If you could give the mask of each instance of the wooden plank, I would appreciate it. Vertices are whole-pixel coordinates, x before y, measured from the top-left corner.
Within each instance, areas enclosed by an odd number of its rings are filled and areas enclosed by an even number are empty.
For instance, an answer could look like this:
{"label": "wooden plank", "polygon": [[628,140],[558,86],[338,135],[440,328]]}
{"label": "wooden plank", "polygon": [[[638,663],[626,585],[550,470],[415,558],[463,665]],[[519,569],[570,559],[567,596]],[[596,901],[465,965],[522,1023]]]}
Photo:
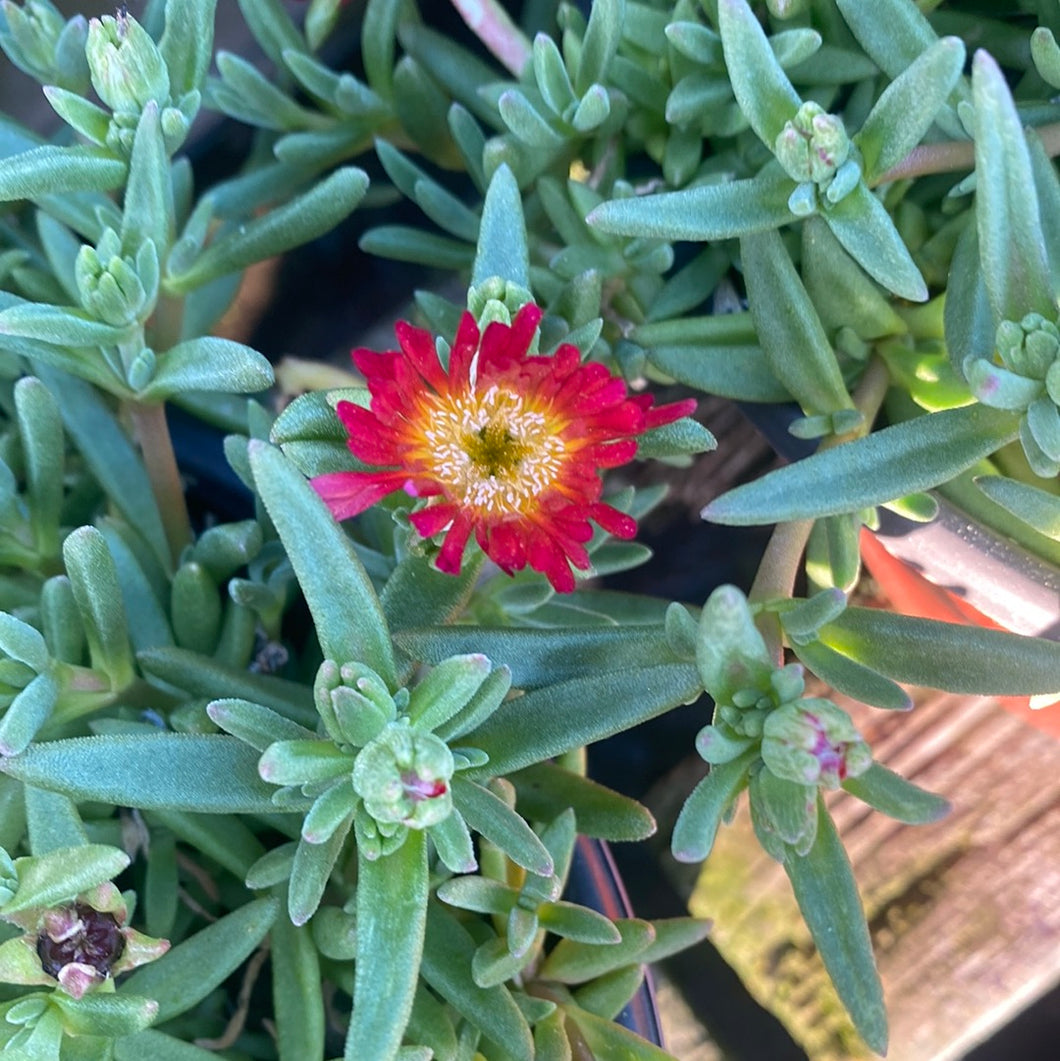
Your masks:
{"label": "wooden plank", "polygon": [[[953,812],[941,822],[919,827],[902,826],[841,792],[830,795],[829,804],[852,860],[870,924],[891,1020],[891,1057],[901,1061],[944,1061],[960,1057],[1060,980],[1060,742],[1024,724],[994,700],[920,691],[911,714],[880,712],[836,698],[853,716],[880,762],[953,802]],[[689,898],[693,913],[714,919],[713,941],[761,1003],[777,1013],[814,1061],[873,1057],[858,1040],[834,994],[798,915],[784,871],[756,847],[745,802],[732,825],[724,829]],[[653,808],[663,821],[673,821],[676,783],[658,789]],[[667,858],[663,862],[679,887],[689,885],[688,871]],[[703,767],[690,762],[684,770],[694,776]]]}

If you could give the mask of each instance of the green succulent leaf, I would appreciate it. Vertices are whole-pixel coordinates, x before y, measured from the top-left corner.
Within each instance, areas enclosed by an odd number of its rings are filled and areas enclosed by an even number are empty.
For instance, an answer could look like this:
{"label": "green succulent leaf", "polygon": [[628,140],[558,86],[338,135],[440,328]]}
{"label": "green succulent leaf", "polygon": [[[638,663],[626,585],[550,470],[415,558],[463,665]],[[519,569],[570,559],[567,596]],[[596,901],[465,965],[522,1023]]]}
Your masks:
{"label": "green succulent leaf", "polygon": [[502,704],[483,724],[467,736],[467,742],[489,755],[488,767],[468,773],[496,777],[610,735],[696,698],[701,690],[697,671],[689,664],[670,663],[629,670],[616,668],[604,674],[568,680],[536,689]]}
{"label": "green succulent leaf", "polygon": [[186,269],[175,275],[167,275],[165,285],[173,294],[184,294],[218,277],[243,269],[252,264],[302,244],[332,229],[355,209],[367,191],[368,177],[363,171],[354,167],[346,167],[335,171],[311,190],[262,216],[241,224],[221,236],[196,258]]}
{"label": "green succulent leaf", "polygon": [[726,65],[733,92],[742,111],[763,143],[771,150],[786,122],[792,118],[802,102],[780,65],[757,18],[745,0],[718,0],[718,25],[723,45]]}
{"label": "green succulent leaf", "polygon": [[131,807],[186,810],[204,813],[268,813],[276,809],[271,798],[275,789],[261,780],[257,772],[257,752],[242,742],[230,737],[164,733],[146,733],[74,738],[35,744],[16,756],[0,760],[0,770],[24,782],[65,794],[77,800],[91,800]]}
{"label": "green succulent leaf", "polygon": [[420,972],[426,983],[498,1048],[510,1055],[516,1061],[534,1061],[535,1057],[531,1031],[525,1018],[506,987],[499,985],[483,988],[478,986],[472,978],[471,971],[477,944],[464,926],[439,903],[433,901],[428,904],[427,929]]}
{"label": "green succulent leaf", "polygon": [[5,158],[0,175],[0,200],[37,199],[46,195],[59,195],[86,191],[103,192],[120,187],[126,177],[127,167],[124,161],[103,154],[93,148],[63,147],[44,145]]}
{"label": "green succulent leaf", "polygon": [[1053,319],[1057,308],[1051,289],[1051,276],[1030,155],[1022,123],[1003,74],[994,59],[982,49],[974,56],[972,82],[974,103],[976,158],[976,215],[983,277],[996,320],[1020,320],[1028,312],[1039,312]]}
{"label": "green succulent leaf", "polygon": [[[704,519],[734,525],[782,522],[856,511],[939,485],[1016,438],[1019,420],[1011,413],[974,404],[931,414],[881,429],[851,443],[835,446],[727,492],[702,510]],[[820,490],[820,483],[830,484],[827,493]]]}
{"label": "green succulent leaf", "polygon": [[751,764],[758,758],[758,748],[752,748],[731,762],[712,766],[707,776],[700,781],[686,800],[675,824],[671,845],[675,859],[684,862],[701,862],[709,856],[720,824],[736,797],[746,785]]}
{"label": "green succulent leaf", "polygon": [[573,808],[577,818],[579,832],[586,835],[612,841],[632,841],[644,839],[654,834],[657,825],[650,812],[634,800],[554,763],[542,762],[506,775],[516,789],[518,810],[529,820],[550,820],[568,808]]}
{"label": "green succulent leaf", "polygon": [[216,1052],[208,1051],[163,1032],[148,1028],[140,1032],[122,1037],[114,1042],[114,1061],[140,1061],[147,1056],[156,1061],[216,1061]]}
{"label": "green succulent leaf", "polygon": [[810,640],[803,642],[795,642],[794,651],[799,660],[820,679],[839,692],[861,702],[878,708],[903,711],[911,709],[913,705],[912,699],[900,685],[873,669],[838,652],[819,640]]}
{"label": "green succulent leaf", "polygon": [[861,180],[849,194],[822,212],[822,216],[835,236],[847,251],[871,277],[898,296],[916,302],[927,301],[928,287],[883,204]]}
{"label": "green succulent leaf", "polygon": [[819,318],[778,233],[771,231],[742,237],[741,255],[749,303],[760,343],[772,372],[808,414],[818,414],[853,408],[834,352]]}
{"label": "green succulent leaf", "polygon": [[845,790],[888,816],[909,824],[924,824],[937,821],[950,812],[951,806],[946,800],[925,790],[901,777],[881,764],[874,762],[867,771],[855,778],[848,778],[841,784]]}
{"label": "green succulent leaf", "polygon": [[964,43],[955,37],[945,37],[929,47],[885,89],[854,140],[861,151],[865,178],[869,184],[899,162],[919,144],[960,77],[965,57]]}
{"label": "green succulent leaf", "polygon": [[603,232],[668,240],[715,241],[771,230],[795,219],[787,203],[794,183],[777,167],[769,167],[754,179],[702,185],[674,192],[612,200],[595,207],[586,218],[587,224]]}
{"label": "green succulent leaf", "polygon": [[62,1012],[64,1029],[70,1036],[84,1035],[118,1037],[142,1031],[155,1020],[157,1003],[146,998],[97,992],[89,993],[77,1000],[58,991],[53,995],[53,1004]]}
{"label": "green succulent leaf", "polygon": [[621,1025],[575,1006],[565,1007],[565,1012],[575,1024],[594,1055],[600,1057],[617,1057],[627,1058],[631,1061],[671,1061],[672,1055],[641,1038]]}
{"label": "green succulent leaf", "polygon": [[451,782],[455,805],[470,827],[502,850],[517,864],[534,873],[545,876],[551,875],[554,869],[551,857],[541,841],[526,822],[500,798],[485,788],[457,775]]}
{"label": "green succulent leaf", "polygon": [[975,483],[986,496],[1043,534],[1060,542],[1060,498],[1034,486],[1001,476],[988,475],[977,478]]}
{"label": "green succulent leaf", "polygon": [[790,852],[783,865],[790,878],[797,902],[828,972],[859,1033],[872,1050],[882,1054],[886,1052],[888,1035],[886,1012],[868,930],[849,861],[822,798],[818,797],[818,825],[815,843],[804,856]]}
{"label": "green succulent leaf", "polygon": [[882,610],[852,607],[820,630],[821,640],[835,650],[897,681],[960,693],[983,695],[1042,695],[1060,691],[1060,643],[1043,638],[1029,637],[1003,631],[893,614]]}
{"label": "green succulent leaf", "polygon": [[284,544],[310,608],[325,657],[339,661],[364,661],[393,688],[397,686],[395,659],[383,611],[373,587],[351,543],[321,499],[281,451],[262,442],[250,442],[250,459],[257,488]]}
{"label": "green succulent leaf", "polygon": [[650,922],[637,919],[618,919],[614,924],[621,938],[619,942],[597,943],[584,943],[562,938],[549,953],[539,972],[545,978],[568,984],[583,983],[632,963],[640,963],[642,956],[655,939],[655,930]]}
{"label": "green succulent leaf", "polygon": [[119,849],[102,844],[86,844],[76,847],[76,858],[71,858],[71,848],[64,848],[31,858],[23,858],[15,861],[18,885],[14,895],[2,908],[5,916],[36,907],[46,908],[70,901],[79,894],[115,877],[129,865],[129,856]]}
{"label": "green succulent leaf", "polygon": [[159,357],[158,367],[149,383],[140,392],[141,400],[160,401],[192,391],[208,391],[237,394],[255,393],[267,389],[274,381],[271,365],[261,354],[244,344],[217,337],[205,336],[177,344]]}
{"label": "green succulent leaf", "polygon": [[167,569],[171,563],[168,542],[152,489],[140,456],[102,397],[88,383],[48,366],[37,364],[36,372],[56,400],[66,428],[92,472],[118,510],[148,543],[155,558]]}
{"label": "green succulent leaf", "polygon": [[275,1017],[277,1047],[280,1061],[303,1061],[307,1058],[324,1056],[325,1012],[322,990],[319,955],[309,927],[295,925],[283,917],[277,917],[270,934],[270,959],[272,967],[273,1009]]}
{"label": "green succulent leaf", "polygon": [[158,1021],[163,1022],[189,1010],[234,972],[264,939],[279,913],[279,901],[271,897],[254,900],[226,915],[174,947],[159,959],[132,972],[122,983],[118,991],[119,995],[153,998],[159,1001]]}

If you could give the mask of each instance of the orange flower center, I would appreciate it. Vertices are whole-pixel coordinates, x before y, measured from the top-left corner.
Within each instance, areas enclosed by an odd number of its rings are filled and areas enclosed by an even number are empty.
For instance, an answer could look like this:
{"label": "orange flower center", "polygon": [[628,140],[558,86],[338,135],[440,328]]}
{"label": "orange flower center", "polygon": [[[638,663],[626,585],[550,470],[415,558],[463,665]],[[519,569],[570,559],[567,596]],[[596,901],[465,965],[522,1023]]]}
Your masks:
{"label": "orange flower center", "polygon": [[424,462],[452,498],[491,516],[520,513],[559,477],[567,447],[556,431],[563,425],[550,422],[545,413],[528,405],[523,396],[493,385],[480,394],[473,390],[444,397],[429,409],[423,434],[425,444]]}

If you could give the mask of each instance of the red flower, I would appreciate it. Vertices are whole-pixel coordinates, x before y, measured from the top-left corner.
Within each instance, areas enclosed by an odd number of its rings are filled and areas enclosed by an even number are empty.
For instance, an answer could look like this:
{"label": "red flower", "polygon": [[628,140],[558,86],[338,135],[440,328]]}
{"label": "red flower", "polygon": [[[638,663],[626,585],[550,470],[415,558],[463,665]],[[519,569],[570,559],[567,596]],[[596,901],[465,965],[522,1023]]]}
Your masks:
{"label": "red flower", "polygon": [[409,518],[424,538],[447,531],[436,564],[444,572],[459,573],[464,547],[472,531],[484,552],[509,574],[529,566],[547,577],[556,590],[569,593],[575,585],[571,567],[586,570],[591,564],[584,544],[592,536],[591,520],[616,537],[632,538],[637,530],[634,519],[601,501],[602,482],[597,470],[627,463],[636,453],[638,434],[692,412],[694,399],[653,409],[650,395],[629,397],[624,383],[600,363],[582,364],[577,348],[565,343],[551,356],[527,356],[542,310],[528,303],[509,326],[492,322],[481,337],[473,316],[465,312],[451,350],[448,371],[440,364],[431,335],[402,321],[395,329],[402,351],[378,353],[359,348],[352,356],[371,393],[371,409],[340,401],[336,412],[349,433],[348,448],[362,461],[382,470],[338,472],[317,477],[311,482],[338,520],[352,517],[397,489],[429,501]]}

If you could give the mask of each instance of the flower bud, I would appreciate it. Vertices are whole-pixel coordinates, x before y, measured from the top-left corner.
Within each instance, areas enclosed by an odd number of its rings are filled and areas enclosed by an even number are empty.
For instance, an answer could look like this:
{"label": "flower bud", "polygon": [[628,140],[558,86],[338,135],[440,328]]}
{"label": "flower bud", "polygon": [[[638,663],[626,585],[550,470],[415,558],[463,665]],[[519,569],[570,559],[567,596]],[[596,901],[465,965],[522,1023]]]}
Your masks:
{"label": "flower bud", "polygon": [[865,771],[872,762],[871,752],[861,737],[848,714],[830,701],[820,698],[807,698],[786,704],[773,711],[766,720],[763,728],[762,757],[768,769],[777,776],[803,785],[818,784],[828,788],[837,788],[845,778],[857,776]]}
{"label": "flower bud", "polygon": [[101,321],[119,327],[138,321],[143,322],[151,315],[157,298],[159,280],[157,258],[153,245],[145,243],[135,257],[123,256],[117,234],[108,228],[95,249],[87,245],[82,246],[75,261],[75,278],[83,308]]}
{"label": "flower bud", "polygon": [[774,153],[788,175],[797,182],[811,182],[820,186],[828,183],[850,155],[850,143],[842,120],[825,112],[817,103],[807,102],[802,104],[793,119],[786,122],[774,145]]}
{"label": "flower bud", "polygon": [[477,320],[480,330],[484,331],[489,324],[498,321],[506,326],[510,325],[513,318],[524,305],[533,301],[533,297],[530,291],[520,285],[495,276],[471,287],[468,293],[468,309]]}
{"label": "flower bud", "polygon": [[170,89],[168,71],[161,53],[152,38],[133,17],[123,14],[116,17],[106,16],[90,21],[86,51],[93,85],[100,99],[114,111],[137,114],[152,100],[163,106],[168,102]]}
{"label": "flower bud", "polygon": [[362,798],[369,815],[378,823],[395,823],[418,829],[424,829],[445,819],[452,809],[452,798],[448,783],[454,771],[453,756],[446,744],[434,735],[413,732],[407,724],[399,722],[390,724],[357,755],[353,770],[353,787]]}
{"label": "flower bud", "polygon": [[78,999],[94,985],[105,980],[114,964],[122,955],[125,945],[118,922],[113,914],[96,910],[84,903],[48,910],[43,916],[37,942],[37,952],[44,972],[56,978],[67,993]]}
{"label": "flower bud", "polygon": [[1019,322],[1003,320],[996,331],[996,346],[998,355],[1006,368],[1020,375],[1037,380],[1044,380],[1051,367],[1060,359],[1060,329],[1038,313],[1030,313]]}

